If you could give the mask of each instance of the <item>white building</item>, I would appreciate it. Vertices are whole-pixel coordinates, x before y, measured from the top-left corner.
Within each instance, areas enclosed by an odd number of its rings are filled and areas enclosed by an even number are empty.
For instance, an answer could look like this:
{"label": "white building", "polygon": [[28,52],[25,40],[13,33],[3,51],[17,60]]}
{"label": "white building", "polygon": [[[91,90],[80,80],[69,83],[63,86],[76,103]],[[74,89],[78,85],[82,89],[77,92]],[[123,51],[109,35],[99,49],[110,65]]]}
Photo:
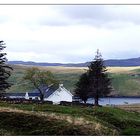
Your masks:
{"label": "white building", "polygon": [[40,94],[38,93],[29,93],[27,91],[24,98],[28,100],[29,99],[36,100],[40,100]]}
{"label": "white building", "polygon": [[[72,102],[72,99],[73,95],[69,92],[71,91],[69,91],[65,88],[64,88],[63,84],[59,84],[59,87],[49,86],[51,87],[43,87],[44,93],[45,91],[44,97],[44,101],[52,101],[54,105],[55,104],[58,104],[62,101]],[[40,94],[38,90],[37,89],[32,92],[34,93],[30,93],[26,92],[25,97],[25,99],[39,99],[40,101]]]}
{"label": "white building", "polygon": [[25,97],[25,93],[6,93],[5,96],[6,98],[15,99],[24,99]]}
{"label": "white building", "polygon": [[47,91],[48,95],[47,93],[46,96],[44,98],[45,101],[52,101],[54,104],[58,104],[62,101],[72,102],[72,99],[73,95],[69,92],[71,91],[69,91],[65,88],[64,88],[63,84],[60,84],[58,88],[52,89],[51,88]]}

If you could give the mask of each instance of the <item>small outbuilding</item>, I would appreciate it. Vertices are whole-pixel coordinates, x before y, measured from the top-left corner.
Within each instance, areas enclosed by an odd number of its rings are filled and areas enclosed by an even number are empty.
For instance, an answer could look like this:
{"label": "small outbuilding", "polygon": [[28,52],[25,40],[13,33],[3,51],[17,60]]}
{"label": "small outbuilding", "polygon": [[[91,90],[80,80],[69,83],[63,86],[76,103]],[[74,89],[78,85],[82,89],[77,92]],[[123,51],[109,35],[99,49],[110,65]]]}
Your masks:
{"label": "small outbuilding", "polygon": [[25,97],[25,93],[6,93],[5,96],[6,98],[15,99],[24,99]]}

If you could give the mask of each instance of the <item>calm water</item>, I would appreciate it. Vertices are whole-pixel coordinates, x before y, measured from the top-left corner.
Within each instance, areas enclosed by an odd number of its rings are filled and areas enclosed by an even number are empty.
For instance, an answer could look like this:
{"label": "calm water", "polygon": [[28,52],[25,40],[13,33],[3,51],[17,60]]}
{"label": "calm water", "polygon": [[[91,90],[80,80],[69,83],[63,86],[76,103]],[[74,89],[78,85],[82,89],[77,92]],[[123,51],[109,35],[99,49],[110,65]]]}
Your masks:
{"label": "calm water", "polygon": [[[99,103],[101,105],[108,105],[106,104],[113,105],[120,105],[129,104],[133,104],[140,103],[140,98],[113,98],[109,97],[111,98],[100,98]],[[89,103],[93,104],[94,102],[95,101],[91,98],[89,99],[88,99],[87,103]]]}

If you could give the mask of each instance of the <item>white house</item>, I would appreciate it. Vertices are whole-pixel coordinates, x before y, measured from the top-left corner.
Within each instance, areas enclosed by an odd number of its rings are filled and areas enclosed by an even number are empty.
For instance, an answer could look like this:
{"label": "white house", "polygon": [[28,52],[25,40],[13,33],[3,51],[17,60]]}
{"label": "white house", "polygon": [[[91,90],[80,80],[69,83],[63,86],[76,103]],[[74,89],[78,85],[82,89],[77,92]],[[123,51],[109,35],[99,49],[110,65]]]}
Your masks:
{"label": "white house", "polygon": [[[59,84],[59,87],[54,87],[53,85],[49,87],[45,86],[42,87],[43,91],[45,92],[44,97],[44,101],[52,101],[54,105],[55,104],[58,104],[62,101],[72,102],[72,99],[73,95],[69,92],[71,91],[69,91],[65,88],[64,88],[63,84]],[[35,90],[31,93],[26,92],[25,97],[25,99],[39,99],[40,101],[40,94],[38,90],[37,89]]]}
{"label": "white house", "polygon": [[65,88],[64,88],[63,84],[59,84],[59,87],[54,89],[48,88],[50,89],[46,92],[49,93],[45,95],[44,100],[47,101],[51,101],[55,104],[58,104],[62,101],[72,102],[72,97],[74,96],[69,92],[71,91],[69,91]]}

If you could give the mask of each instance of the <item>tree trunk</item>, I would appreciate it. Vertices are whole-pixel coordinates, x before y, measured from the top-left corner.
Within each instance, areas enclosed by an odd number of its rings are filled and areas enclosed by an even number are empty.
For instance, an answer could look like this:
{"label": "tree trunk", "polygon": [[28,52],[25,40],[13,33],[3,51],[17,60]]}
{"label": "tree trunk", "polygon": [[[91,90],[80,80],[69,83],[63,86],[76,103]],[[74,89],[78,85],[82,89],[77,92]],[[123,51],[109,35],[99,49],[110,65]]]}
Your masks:
{"label": "tree trunk", "polygon": [[85,105],[86,103],[86,101],[84,100]]}
{"label": "tree trunk", "polygon": [[97,106],[99,106],[99,102],[98,104],[99,99],[98,95],[94,97],[94,101],[95,101],[94,105]]}
{"label": "tree trunk", "polygon": [[40,99],[42,103],[44,99],[44,94],[40,88],[38,87],[34,81],[32,81],[35,87],[39,90],[40,94]]}
{"label": "tree trunk", "polygon": [[40,99],[43,103],[44,97],[44,96],[41,92]]}
{"label": "tree trunk", "polygon": [[44,94],[41,89],[37,87],[38,91],[39,89],[40,95],[40,99],[42,103],[44,99]]}

